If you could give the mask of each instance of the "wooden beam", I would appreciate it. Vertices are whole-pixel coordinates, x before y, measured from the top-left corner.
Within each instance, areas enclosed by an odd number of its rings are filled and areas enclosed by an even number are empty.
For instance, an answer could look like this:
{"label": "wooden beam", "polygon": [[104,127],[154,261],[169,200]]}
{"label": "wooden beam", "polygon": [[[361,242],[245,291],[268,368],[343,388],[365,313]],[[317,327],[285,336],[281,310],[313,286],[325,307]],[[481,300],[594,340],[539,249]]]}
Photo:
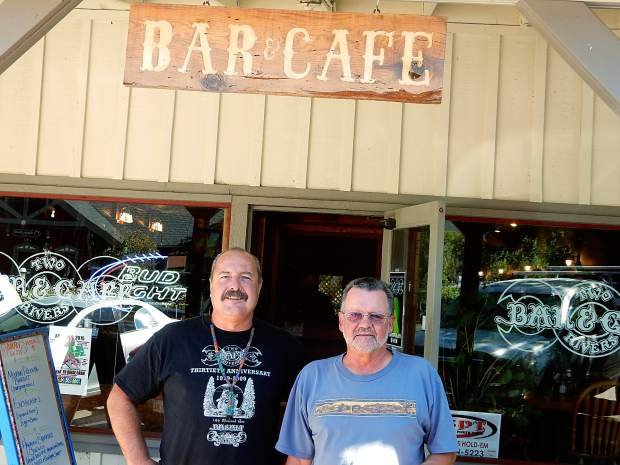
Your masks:
{"label": "wooden beam", "polygon": [[528,20],[548,41],[575,71],[614,112],[620,116],[620,66],[620,41],[594,14],[585,4],[566,0],[519,0],[517,7]]}
{"label": "wooden beam", "polygon": [[80,0],[2,0],[0,4],[0,46],[0,74],[4,71],[40,39],[82,1]]}

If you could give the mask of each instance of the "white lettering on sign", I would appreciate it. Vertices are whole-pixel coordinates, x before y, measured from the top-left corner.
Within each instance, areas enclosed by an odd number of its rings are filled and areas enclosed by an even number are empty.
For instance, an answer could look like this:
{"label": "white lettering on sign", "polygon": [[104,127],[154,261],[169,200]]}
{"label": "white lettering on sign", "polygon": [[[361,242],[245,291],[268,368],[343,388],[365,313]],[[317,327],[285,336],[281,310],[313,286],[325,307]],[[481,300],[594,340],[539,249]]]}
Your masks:
{"label": "white lettering on sign", "polygon": [[[154,21],[144,21],[145,28],[141,71],[165,72],[171,63],[170,45],[174,35],[173,26],[166,20]],[[253,70],[252,50],[257,40],[257,36],[251,25],[228,25],[230,31],[227,66],[224,75],[237,76],[237,58],[242,59],[242,75],[249,77],[257,73]],[[412,65],[422,69],[424,62],[423,51],[418,49],[414,55],[414,46],[419,39],[425,39],[427,50],[433,47],[433,34],[425,32],[402,31],[401,35],[404,39],[403,54],[401,58],[402,74],[398,83],[407,86],[428,86],[430,82],[430,73],[428,69],[423,69],[422,74],[415,79],[410,77],[416,73],[411,73]],[[328,72],[337,60],[342,70],[340,80],[346,82],[357,82],[352,73],[349,46],[349,31],[345,29],[334,29],[331,47],[326,54],[321,74],[317,75],[318,80],[329,81]],[[359,83],[369,84],[376,83],[372,76],[374,64],[383,65],[385,56],[385,47],[380,47],[376,53],[376,38],[381,37],[387,38],[387,47],[393,47],[395,31],[368,30],[362,32],[365,42],[365,52],[363,56],[363,69]],[[191,41],[188,45],[183,65],[176,70],[185,74],[191,71],[189,66],[193,52],[201,52],[204,75],[218,73],[213,65],[208,37],[209,24],[202,22],[191,24],[194,31]],[[305,79],[311,70],[308,62],[303,72],[295,72],[292,68],[295,41],[300,39],[307,43],[312,41],[307,30],[300,27],[294,27],[287,31],[283,53],[283,72],[290,79]],[[267,60],[273,59],[275,53],[279,48],[279,43],[273,39],[267,39],[263,54]],[[157,59],[154,64],[154,53],[157,52]]]}
{"label": "white lettering on sign", "polygon": [[403,67],[402,70],[402,77],[399,81],[399,84],[403,85],[420,86],[428,86],[430,82],[430,73],[428,69],[424,69],[424,79],[420,80],[411,79],[410,74],[411,67],[414,62],[418,68],[422,68],[424,63],[424,58],[422,53],[420,50],[414,57],[413,52],[413,47],[415,42],[418,37],[427,39],[427,48],[431,48],[433,41],[433,33],[403,31],[402,35],[405,39],[404,54],[402,58]]}
{"label": "white lettering on sign", "polygon": [[285,45],[283,53],[284,57],[284,72],[288,78],[295,79],[303,79],[309,74],[311,67],[309,63],[306,63],[305,70],[301,73],[295,72],[292,68],[292,60],[295,53],[293,49],[296,35],[301,34],[303,41],[307,43],[311,42],[311,40],[307,30],[303,28],[296,27],[289,30],[286,36]]}
{"label": "white lettering on sign", "polygon": [[[171,23],[163,21],[145,21],[145,35],[143,45],[143,59],[140,71],[151,71],[160,72],[166,69],[169,65],[171,60],[170,55],[170,51],[168,46],[172,40],[173,34],[173,29]],[[157,50],[157,64],[153,67],[153,55],[155,50]],[[156,32],[159,40],[155,42]]]}
{"label": "white lettering on sign", "polygon": [[[230,33],[230,40],[228,50],[228,65],[225,74],[232,76],[237,74],[235,70],[235,67],[237,55],[239,55],[243,61],[243,74],[248,75],[252,74],[252,55],[249,50],[254,46],[257,38],[253,29],[247,25],[229,25]],[[239,47],[239,39],[240,35],[242,39],[242,43]]]}
{"label": "white lettering on sign", "polygon": [[[192,52],[199,51],[202,53],[203,67],[202,74],[211,74],[215,73],[211,60],[211,48],[208,41],[207,32],[208,25],[205,23],[194,23],[192,26],[195,30],[191,43],[188,47],[187,53],[182,67],[178,68],[179,73],[188,73],[188,66],[191,58]],[[198,39],[200,43],[199,47],[195,46],[196,40]]]}
{"label": "white lettering on sign", "polygon": [[[503,292],[498,301],[498,307],[505,310],[504,315],[496,315],[494,320],[503,339],[515,349],[528,352],[537,352],[546,349],[558,342],[565,348],[575,354],[591,358],[609,356],[620,349],[620,312],[614,304],[620,299],[620,293],[610,286],[602,282],[588,281],[581,281],[571,286],[538,279],[514,280]],[[537,338],[530,344],[522,344],[522,335]],[[529,288],[536,289],[536,293],[528,294],[522,290]],[[521,337],[521,342],[516,340]]]}
{"label": "white lettering on sign", "polygon": [[[169,304],[181,304],[188,290],[180,284],[180,272],[171,270],[153,269],[154,263],[168,258],[159,254],[146,254],[119,259],[105,256],[90,259],[88,267],[82,265],[76,268],[67,258],[57,253],[43,252],[31,256],[18,265],[7,255],[0,252],[4,256],[10,259],[16,270],[20,270],[20,274],[10,275],[8,281],[17,293],[17,305],[15,309],[25,318],[32,321],[48,324],[57,322],[89,306],[102,301],[132,298],[152,303]],[[90,264],[100,260],[106,264],[94,270]],[[85,278],[80,275],[87,269],[90,276]],[[127,314],[121,311],[122,317]]]}

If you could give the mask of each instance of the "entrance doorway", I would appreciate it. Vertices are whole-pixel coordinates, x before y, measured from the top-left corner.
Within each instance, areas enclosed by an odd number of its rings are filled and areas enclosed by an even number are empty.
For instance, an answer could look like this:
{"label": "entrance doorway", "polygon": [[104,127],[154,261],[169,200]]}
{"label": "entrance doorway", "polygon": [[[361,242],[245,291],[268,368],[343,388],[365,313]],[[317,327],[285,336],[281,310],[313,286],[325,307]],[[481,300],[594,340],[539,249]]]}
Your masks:
{"label": "entrance doorway", "polygon": [[264,284],[257,310],[259,317],[285,329],[299,337],[310,359],[324,358],[344,352],[345,344],[339,331],[337,313],[339,309],[342,290],[351,279],[363,276],[381,277],[382,233],[381,217],[373,217],[333,214],[295,213],[255,211],[252,220],[252,252],[257,255],[263,266]]}

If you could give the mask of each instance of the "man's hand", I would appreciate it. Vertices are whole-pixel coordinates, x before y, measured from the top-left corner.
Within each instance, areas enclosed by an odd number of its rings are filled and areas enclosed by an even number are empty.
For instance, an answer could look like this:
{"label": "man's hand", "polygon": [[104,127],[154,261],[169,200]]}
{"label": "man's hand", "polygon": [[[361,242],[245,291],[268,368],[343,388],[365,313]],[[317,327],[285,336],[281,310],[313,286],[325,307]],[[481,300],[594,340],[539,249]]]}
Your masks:
{"label": "man's hand", "polygon": [[453,465],[456,459],[456,453],[440,453],[438,454],[430,454],[427,458],[422,465]]}
{"label": "man's hand", "polygon": [[158,465],[155,461],[150,458],[145,441],[140,429],[140,419],[136,406],[126,394],[116,385],[114,385],[107,401],[107,406],[108,412],[114,433],[128,465]]}
{"label": "man's hand", "polygon": [[310,465],[312,461],[311,459],[303,459],[291,456],[288,456],[287,460],[285,464],[286,465]]}

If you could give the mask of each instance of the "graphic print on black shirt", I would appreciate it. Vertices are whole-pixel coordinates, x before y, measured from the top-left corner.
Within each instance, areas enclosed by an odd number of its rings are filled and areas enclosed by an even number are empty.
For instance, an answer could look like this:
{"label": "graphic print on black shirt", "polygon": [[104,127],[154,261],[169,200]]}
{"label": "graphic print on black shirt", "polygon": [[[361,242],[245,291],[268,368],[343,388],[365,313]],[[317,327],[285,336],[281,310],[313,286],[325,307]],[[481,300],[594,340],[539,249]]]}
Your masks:
{"label": "graphic print on black shirt", "polygon": [[[256,408],[256,394],[252,377],[247,375],[248,369],[260,366],[262,354],[259,349],[251,345],[245,359],[243,374],[232,388],[228,386],[221,373],[209,377],[203,400],[203,412],[205,417],[218,418],[227,418],[228,389],[233,389],[233,419],[249,419],[254,417]],[[206,439],[216,446],[225,445],[231,445],[237,447],[247,439],[247,434],[243,431],[243,427],[237,424],[223,423],[214,419]],[[227,375],[232,378],[240,365],[243,354],[243,350],[239,345],[226,345],[220,349],[221,362]],[[214,344],[210,345],[201,350],[204,357],[200,360],[205,366],[218,368],[217,356]],[[270,376],[270,372],[260,372],[256,370],[251,371],[264,376]]]}
{"label": "graphic print on black shirt", "polygon": [[[168,325],[153,336],[138,352],[135,357],[116,377],[117,384],[135,402],[139,404],[162,393],[164,403],[164,424],[160,448],[161,465],[219,465],[226,463],[245,465],[273,465],[281,460],[273,456],[280,399],[285,399],[302,362],[300,345],[286,332],[260,320],[254,320],[255,333],[234,391],[234,411],[228,419],[224,405],[226,398],[222,396],[226,381],[218,366],[208,320],[197,317]],[[250,331],[228,332],[215,328],[223,369],[230,379],[237,373],[243,350],[249,342]]]}

